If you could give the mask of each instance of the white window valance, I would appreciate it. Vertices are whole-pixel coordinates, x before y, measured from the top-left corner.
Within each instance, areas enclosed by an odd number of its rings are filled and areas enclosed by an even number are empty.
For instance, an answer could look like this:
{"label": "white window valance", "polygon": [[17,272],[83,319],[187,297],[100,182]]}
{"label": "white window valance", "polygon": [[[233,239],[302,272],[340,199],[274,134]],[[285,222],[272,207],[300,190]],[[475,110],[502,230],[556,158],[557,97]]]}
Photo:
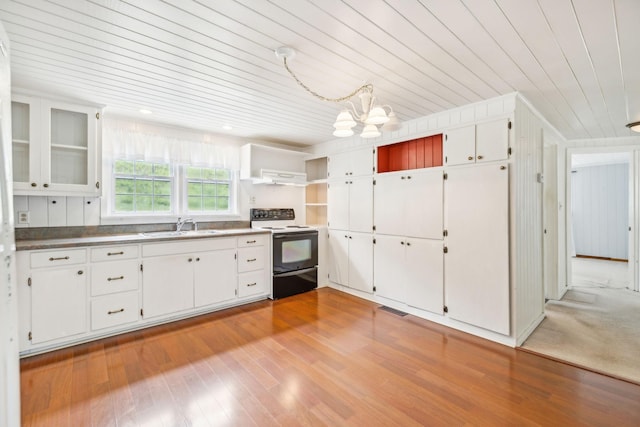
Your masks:
{"label": "white window valance", "polygon": [[177,164],[186,164],[205,167],[220,167],[235,170],[239,169],[239,145],[226,141],[224,136],[192,132],[117,119],[110,119],[103,122],[103,157],[107,160],[119,159],[138,160]]}

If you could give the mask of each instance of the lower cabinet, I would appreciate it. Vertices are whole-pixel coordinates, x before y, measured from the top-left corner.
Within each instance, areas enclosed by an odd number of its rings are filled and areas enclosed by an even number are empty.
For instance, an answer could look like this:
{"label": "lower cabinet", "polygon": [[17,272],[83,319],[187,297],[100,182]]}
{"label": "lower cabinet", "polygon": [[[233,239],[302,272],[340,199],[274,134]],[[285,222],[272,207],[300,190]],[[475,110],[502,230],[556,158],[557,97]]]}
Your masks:
{"label": "lower cabinet", "polygon": [[236,249],[221,250],[201,253],[195,255],[194,276],[194,295],[195,307],[201,307],[217,303],[228,301],[236,298],[237,281],[236,272]]}
{"label": "lower cabinet", "polygon": [[17,266],[20,340],[20,355],[30,355],[172,320],[268,297],[271,293],[270,248],[270,234],[251,234],[240,237],[219,237],[66,249],[18,251],[16,255]]}
{"label": "lower cabinet", "polygon": [[189,309],[194,307],[194,255],[186,254],[147,258],[143,262],[143,275],[142,286],[143,292],[142,305],[144,318],[150,318],[170,314]]}
{"label": "lower cabinet", "polygon": [[31,328],[29,336],[33,344],[43,343],[66,337],[70,337],[87,332],[87,268],[85,264],[76,266],[58,269],[44,269],[33,271],[30,278],[31,288]]}
{"label": "lower cabinet", "polygon": [[377,235],[374,247],[374,267],[375,289],[376,295],[397,301],[421,309],[443,315],[444,298],[443,255],[443,242],[436,240],[409,238],[401,236],[395,236]]}
{"label": "lower cabinet", "polygon": [[334,230],[329,230],[330,266],[329,278],[332,282],[358,290],[369,293],[373,293],[373,236],[368,233],[356,233],[348,231]]}

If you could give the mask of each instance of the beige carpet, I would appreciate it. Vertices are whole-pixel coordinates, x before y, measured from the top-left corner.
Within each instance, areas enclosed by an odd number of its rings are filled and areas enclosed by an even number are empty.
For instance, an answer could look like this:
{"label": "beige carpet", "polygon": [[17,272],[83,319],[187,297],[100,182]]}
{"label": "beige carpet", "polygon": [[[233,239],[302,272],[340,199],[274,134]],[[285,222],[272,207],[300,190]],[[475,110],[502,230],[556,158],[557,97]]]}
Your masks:
{"label": "beige carpet", "polygon": [[521,348],[542,354],[580,366],[640,384],[640,294],[626,289],[619,289],[588,287],[575,287],[566,293],[561,301],[549,301],[546,305],[546,318],[525,342]]}

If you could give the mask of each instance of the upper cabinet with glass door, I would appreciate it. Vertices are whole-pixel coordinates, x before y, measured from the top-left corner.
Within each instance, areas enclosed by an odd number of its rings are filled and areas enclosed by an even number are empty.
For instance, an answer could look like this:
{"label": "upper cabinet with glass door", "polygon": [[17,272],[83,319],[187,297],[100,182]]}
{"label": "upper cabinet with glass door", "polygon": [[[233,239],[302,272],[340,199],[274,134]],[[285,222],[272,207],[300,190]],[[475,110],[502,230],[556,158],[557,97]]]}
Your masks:
{"label": "upper cabinet with glass door", "polygon": [[100,176],[101,140],[99,108],[70,104],[14,94],[12,101],[12,126],[14,195],[73,195],[96,196],[101,194]]}

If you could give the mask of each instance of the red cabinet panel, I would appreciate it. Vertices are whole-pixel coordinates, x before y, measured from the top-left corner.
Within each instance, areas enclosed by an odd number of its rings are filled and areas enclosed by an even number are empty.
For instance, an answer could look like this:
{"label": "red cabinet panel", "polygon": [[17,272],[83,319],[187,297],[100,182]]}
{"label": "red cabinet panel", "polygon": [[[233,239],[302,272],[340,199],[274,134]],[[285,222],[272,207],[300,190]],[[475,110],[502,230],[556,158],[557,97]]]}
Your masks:
{"label": "red cabinet panel", "polygon": [[442,134],[424,137],[385,146],[378,147],[377,152],[378,157],[377,162],[377,169],[378,173],[442,166],[443,165],[442,152]]}

